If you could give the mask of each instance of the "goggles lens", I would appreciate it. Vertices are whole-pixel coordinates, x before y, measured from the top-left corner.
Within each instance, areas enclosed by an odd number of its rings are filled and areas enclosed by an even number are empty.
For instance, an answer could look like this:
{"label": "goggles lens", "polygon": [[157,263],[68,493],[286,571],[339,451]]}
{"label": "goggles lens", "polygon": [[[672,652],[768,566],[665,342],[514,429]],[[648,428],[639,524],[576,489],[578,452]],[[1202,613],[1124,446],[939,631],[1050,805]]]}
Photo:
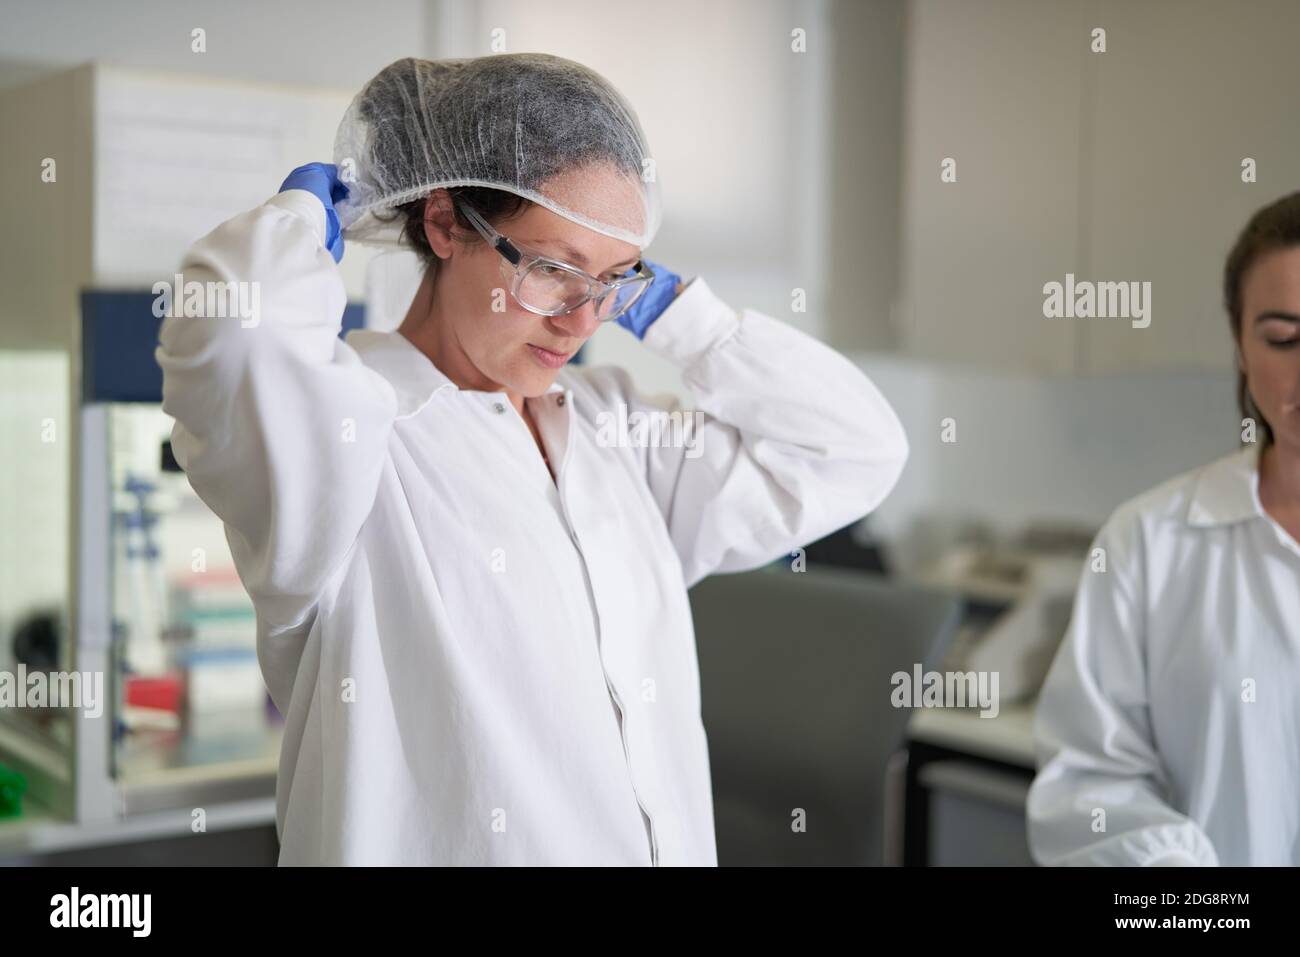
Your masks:
{"label": "goggles lens", "polygon": [[[559,315],[580,307],[588,298],[591,290],[588,281],[583,275],[544,261],[535,261],[528,266],[519,280],[515,295],[520,304],[533,311],[548,315]],[[615,320],[634,304],[649,285],[649,277],[626,283],[608,291],[596,300],[596,315],[601,322]],[[624,277],[631,273],[630,268]]]}

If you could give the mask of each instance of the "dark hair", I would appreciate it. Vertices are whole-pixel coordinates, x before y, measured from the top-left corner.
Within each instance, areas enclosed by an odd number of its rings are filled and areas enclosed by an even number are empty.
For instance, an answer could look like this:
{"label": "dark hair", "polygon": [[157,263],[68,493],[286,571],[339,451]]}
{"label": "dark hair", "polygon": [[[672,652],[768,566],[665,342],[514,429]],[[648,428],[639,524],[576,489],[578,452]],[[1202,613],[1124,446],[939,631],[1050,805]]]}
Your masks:
{"label": "dark hair", "polygon": [[[488,187],[460,186],[446,188],[453,201],[454,220],[453,241],[468,245],[484,241],[455,200],[463,199],[476,209],[489,223],[495,226],[524,212],[533,204],[530,200],[511,192]],[[389,215],[376,214],[377,218],[404,220],[401,235],[402,241],[414,249],[427,269],[435,269],[440,261],[429,245],[425,231],[426,196],[394,207]]]}
{"label": "dark hair", "polygon": [[[1224,304],[1228,313],[1234,340],[1239,343],[1243,330],[1242,299],[1244,279],[1250,268],[1262,257],[1275,251],[1300,246],[1300,191],[1283,197],[1255,212],[1237,239],[1227,258],[1224,274]],[[1239,369],[1237,380],[1238,403],[1243,416],[1254,419],[1257,424],[1262,448],[1274,442],[1273,428],[1262,416],[1251,395],[1245,373]]]}

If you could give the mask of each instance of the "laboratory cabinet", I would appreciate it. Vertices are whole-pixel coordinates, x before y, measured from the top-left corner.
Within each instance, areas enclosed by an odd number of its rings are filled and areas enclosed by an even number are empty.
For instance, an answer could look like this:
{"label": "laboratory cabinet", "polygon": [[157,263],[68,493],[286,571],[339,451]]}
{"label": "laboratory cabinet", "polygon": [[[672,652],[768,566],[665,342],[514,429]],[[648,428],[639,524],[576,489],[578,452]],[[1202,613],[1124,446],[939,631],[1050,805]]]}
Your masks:
{"label": "laboratory cabinet", "polygon": [[[906,6],[902,134],[900,291],[892,314],[894,340],[902,353],[932,360],[1048,376],[1232,369],[1232,344],[1222,303],[1222,270],[1227,251],[1253,211],[1296,188],[1294,157],[1300,152],[1300,128],[1277,119],[1293,113],[1294,83],[1278,81],[1300,26],[1300,7],[1288,0],[1263,0],[1252,4],[1079,2],[921,0]],[[1049,318],[1044,315],[1048,283],[1065,283],[1068,274],[1080,283],[1150,283],[1149,322],[1110,318]]]}

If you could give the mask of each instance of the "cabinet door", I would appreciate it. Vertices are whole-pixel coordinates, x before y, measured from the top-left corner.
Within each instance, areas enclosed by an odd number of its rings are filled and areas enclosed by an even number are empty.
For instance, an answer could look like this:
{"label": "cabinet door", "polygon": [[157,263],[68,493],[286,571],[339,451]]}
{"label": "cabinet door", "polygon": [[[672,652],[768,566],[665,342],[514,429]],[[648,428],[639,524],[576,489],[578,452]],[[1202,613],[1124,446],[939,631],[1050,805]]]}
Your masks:
{"label": "cabinet door", "polygon": [[[1295,37],[1300,34],[1300,7],[1290,0],[1229,4],[1210,0],[1102,1],[1090,7],[1088,24],[1106,28],[1107,52],[1089,55],[1085,81],[1095,90],[1089,110],[1084,191],[1089,196],[1086,255],[1075,272],[1080,279],[1146,281],[1151,282],[1151,323],[1146,329],[1115,319],[1074,320],[1085,327],[1082,369],[1095,372],[1127,372],[1158,368],[1231,369],[1232,347],[1221,291],[1224,258],[1252,211],[1297,187],[1300,128],[1296,123]],[[1258,183],[1242,183],[1241,164],[1246,156],[1258,161]]]}
{"label": "cabinet door", "polygon": [[[969,4],[926,0],[908,6],[903,188],[902,296],[894,317],[906,352],[928,358],[976,363],[988,367],[1048,373],[1070,372],[1079,332],[1076,326],[1043,318],[1043,285],[1073,269],[1080,243],[1078,202],[1081,74],[1087,49],[1081,5],[1001,0]],[[940,182],[940,168],[945,156],[956,160],[957,181]]]}

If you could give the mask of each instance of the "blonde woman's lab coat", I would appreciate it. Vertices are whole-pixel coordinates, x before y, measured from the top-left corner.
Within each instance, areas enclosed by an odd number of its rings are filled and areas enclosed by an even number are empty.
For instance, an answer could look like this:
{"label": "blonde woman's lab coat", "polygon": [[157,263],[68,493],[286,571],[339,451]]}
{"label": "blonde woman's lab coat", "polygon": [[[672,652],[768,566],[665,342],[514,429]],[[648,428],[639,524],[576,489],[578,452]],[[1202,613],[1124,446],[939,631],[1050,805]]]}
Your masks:
{"label": "blonde woman's lab coat", "polygon": [[1027,799],[1030,848],[1039,863],[1111,865],[1300,865],[1300,545],[1259,505],[1256,445],[1162,484],[1116,510],[1093,545],[1104,553],[1105,571],[1083,570],[1071,624],[1040,696],[1035,731],[1039,770]]}
{"label": "blonde woman's lab coat", "polygon": [[[310,194],[292,189],[222,225],[194,245],[183,262],[185,281],[259,281],[262,312],[256,326],[233,320],[167,318],[157,348],[176,456],[197,493],[223,519],[237,569],[257,608],[259,658],[271,696],[286,720],[276,798],[282,864],[611,865],[715,865],[716,857],[709,765],[687,588],[710,574],[759,567],[872,511],[897,481],[909,448],[893,410],[859,368],[816,340],[758,312],[732,310],[697,276],[650,328],[643,345],[681,368],[702,416],[692,448],[616,441],[597,441],[602,417],[653,409],[619,368],[565,368],[547,393],[527,400],[559,477],[552,480],[526,424],[502,394],[459,389],[401,334],[359,330],[337,339],[346,296],[336,265],[322,246],[324,210]],[[744,667],[744,634],[713,637],[732,642]]]}

